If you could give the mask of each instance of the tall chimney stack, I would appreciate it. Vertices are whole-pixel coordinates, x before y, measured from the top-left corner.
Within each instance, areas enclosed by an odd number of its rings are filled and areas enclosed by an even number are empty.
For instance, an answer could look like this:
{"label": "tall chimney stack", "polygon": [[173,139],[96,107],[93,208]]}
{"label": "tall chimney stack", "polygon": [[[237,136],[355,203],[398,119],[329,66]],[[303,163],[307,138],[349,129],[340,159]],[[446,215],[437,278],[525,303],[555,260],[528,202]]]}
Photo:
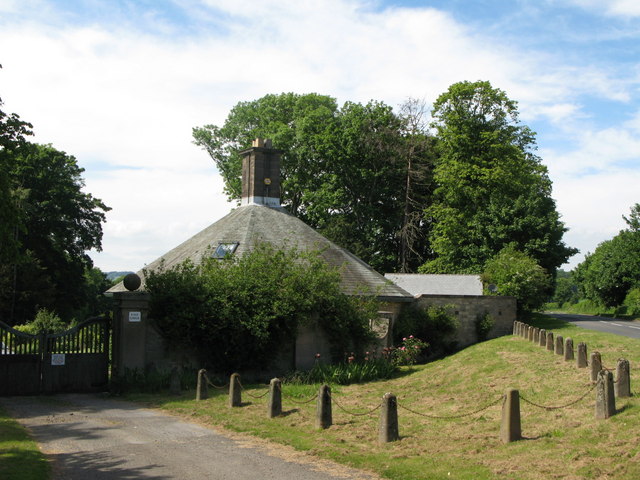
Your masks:
{"label": "tall chimney stack", "polygon": [[253,204],[280,207],[280,150],[273,149],[271,140],[265,140],[258,138],[252,142],[252,147],[239,153],[243,156],[242,171],[242,194],[241,205],[249,205]]}

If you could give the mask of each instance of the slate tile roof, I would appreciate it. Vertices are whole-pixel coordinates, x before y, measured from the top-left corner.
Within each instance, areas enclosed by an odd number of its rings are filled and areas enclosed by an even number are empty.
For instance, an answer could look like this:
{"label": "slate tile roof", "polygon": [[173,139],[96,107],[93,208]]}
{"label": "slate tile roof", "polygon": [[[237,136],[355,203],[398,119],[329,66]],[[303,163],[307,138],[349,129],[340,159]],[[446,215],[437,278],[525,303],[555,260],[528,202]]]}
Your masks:
{"label": "slate tile roof", "polygon": [[[281,207],[272,207],[261,205],[246,205],[237,208],[226,216],[211,225],[145,267],[148,270],[157,269],[163,260],[165,268],[171,268],[190,258],[195,263],[201,262],[203,255],[212,253],[219,243],[239,243],[234,255],[241,255],[251,250],[257,243],[268,242],[277,247],[294,247],[300,250],[320,250],[324,259],[331,265],[341,268],[341,284],[343,292],[349,294],[357,294],[364,289],[375,294],[383,301],[411,301],[413,296],[375,271],[359,258],[333,243]],[[109,292],[126,291],[121,283],[108,290]],[[144,281],[143,271],[137,273]]]}

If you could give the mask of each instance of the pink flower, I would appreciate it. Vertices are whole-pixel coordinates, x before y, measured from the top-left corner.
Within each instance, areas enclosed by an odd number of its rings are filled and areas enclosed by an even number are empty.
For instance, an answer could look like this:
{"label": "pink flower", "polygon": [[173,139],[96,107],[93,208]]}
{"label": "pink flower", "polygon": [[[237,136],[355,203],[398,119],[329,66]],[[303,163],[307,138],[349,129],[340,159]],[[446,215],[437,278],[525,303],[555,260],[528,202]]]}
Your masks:
{"label": "pink flower", "polygon": [[412,335],[411,334],[409,338],[412,339],[415,337]]}
{"label": "pink flower", "polygon": [[317,359],[321,357],[321,354],[320,353],[316,353],[315,356],[316,360]]}
{"label": "pink flower", "polygon": [[403,341],[406,341],[408,339],[405,337],[403,337]]}

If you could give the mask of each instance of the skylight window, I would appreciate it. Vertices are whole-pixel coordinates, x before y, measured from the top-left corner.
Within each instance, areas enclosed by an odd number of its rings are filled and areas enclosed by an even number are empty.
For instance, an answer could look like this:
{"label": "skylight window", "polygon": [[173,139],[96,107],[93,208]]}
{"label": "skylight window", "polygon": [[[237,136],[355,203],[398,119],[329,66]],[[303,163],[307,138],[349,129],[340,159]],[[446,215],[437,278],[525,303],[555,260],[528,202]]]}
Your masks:
{"label": "skylight window", "polygon": [[213,258],[221,259],[233,255],[237,248],[240,242],[234,242],[226,243],[220,242],[212,255],[212,259]]}

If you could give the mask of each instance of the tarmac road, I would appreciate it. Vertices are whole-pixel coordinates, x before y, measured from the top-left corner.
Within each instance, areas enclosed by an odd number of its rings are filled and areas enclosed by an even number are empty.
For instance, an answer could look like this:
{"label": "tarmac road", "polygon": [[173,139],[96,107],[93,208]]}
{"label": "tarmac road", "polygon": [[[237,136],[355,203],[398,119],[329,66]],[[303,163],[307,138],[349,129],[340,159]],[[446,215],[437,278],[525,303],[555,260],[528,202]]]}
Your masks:
{"label": "tarmac road", "polygon": [[99,395],[79,394],[66,394],[53,396],[0,398],[0,402],[21,424],[25,425],[54,465],[54,480],[124,480],[143,479],[164,480],[245,479],[356,480],[377,480],[375,476],[289,450],[285,447],[265,448],[265,442],[234,438],[206,427],[153,410],[142,408],[135,404]]}
{"label": "tarmac road", "polygon": [[584,328],[603,332],[615,334],[632,338],[640,338],[640,322],[635,322],[631,320],[623,320],[597,316],[573,314],[548,313],[548,315]]}

